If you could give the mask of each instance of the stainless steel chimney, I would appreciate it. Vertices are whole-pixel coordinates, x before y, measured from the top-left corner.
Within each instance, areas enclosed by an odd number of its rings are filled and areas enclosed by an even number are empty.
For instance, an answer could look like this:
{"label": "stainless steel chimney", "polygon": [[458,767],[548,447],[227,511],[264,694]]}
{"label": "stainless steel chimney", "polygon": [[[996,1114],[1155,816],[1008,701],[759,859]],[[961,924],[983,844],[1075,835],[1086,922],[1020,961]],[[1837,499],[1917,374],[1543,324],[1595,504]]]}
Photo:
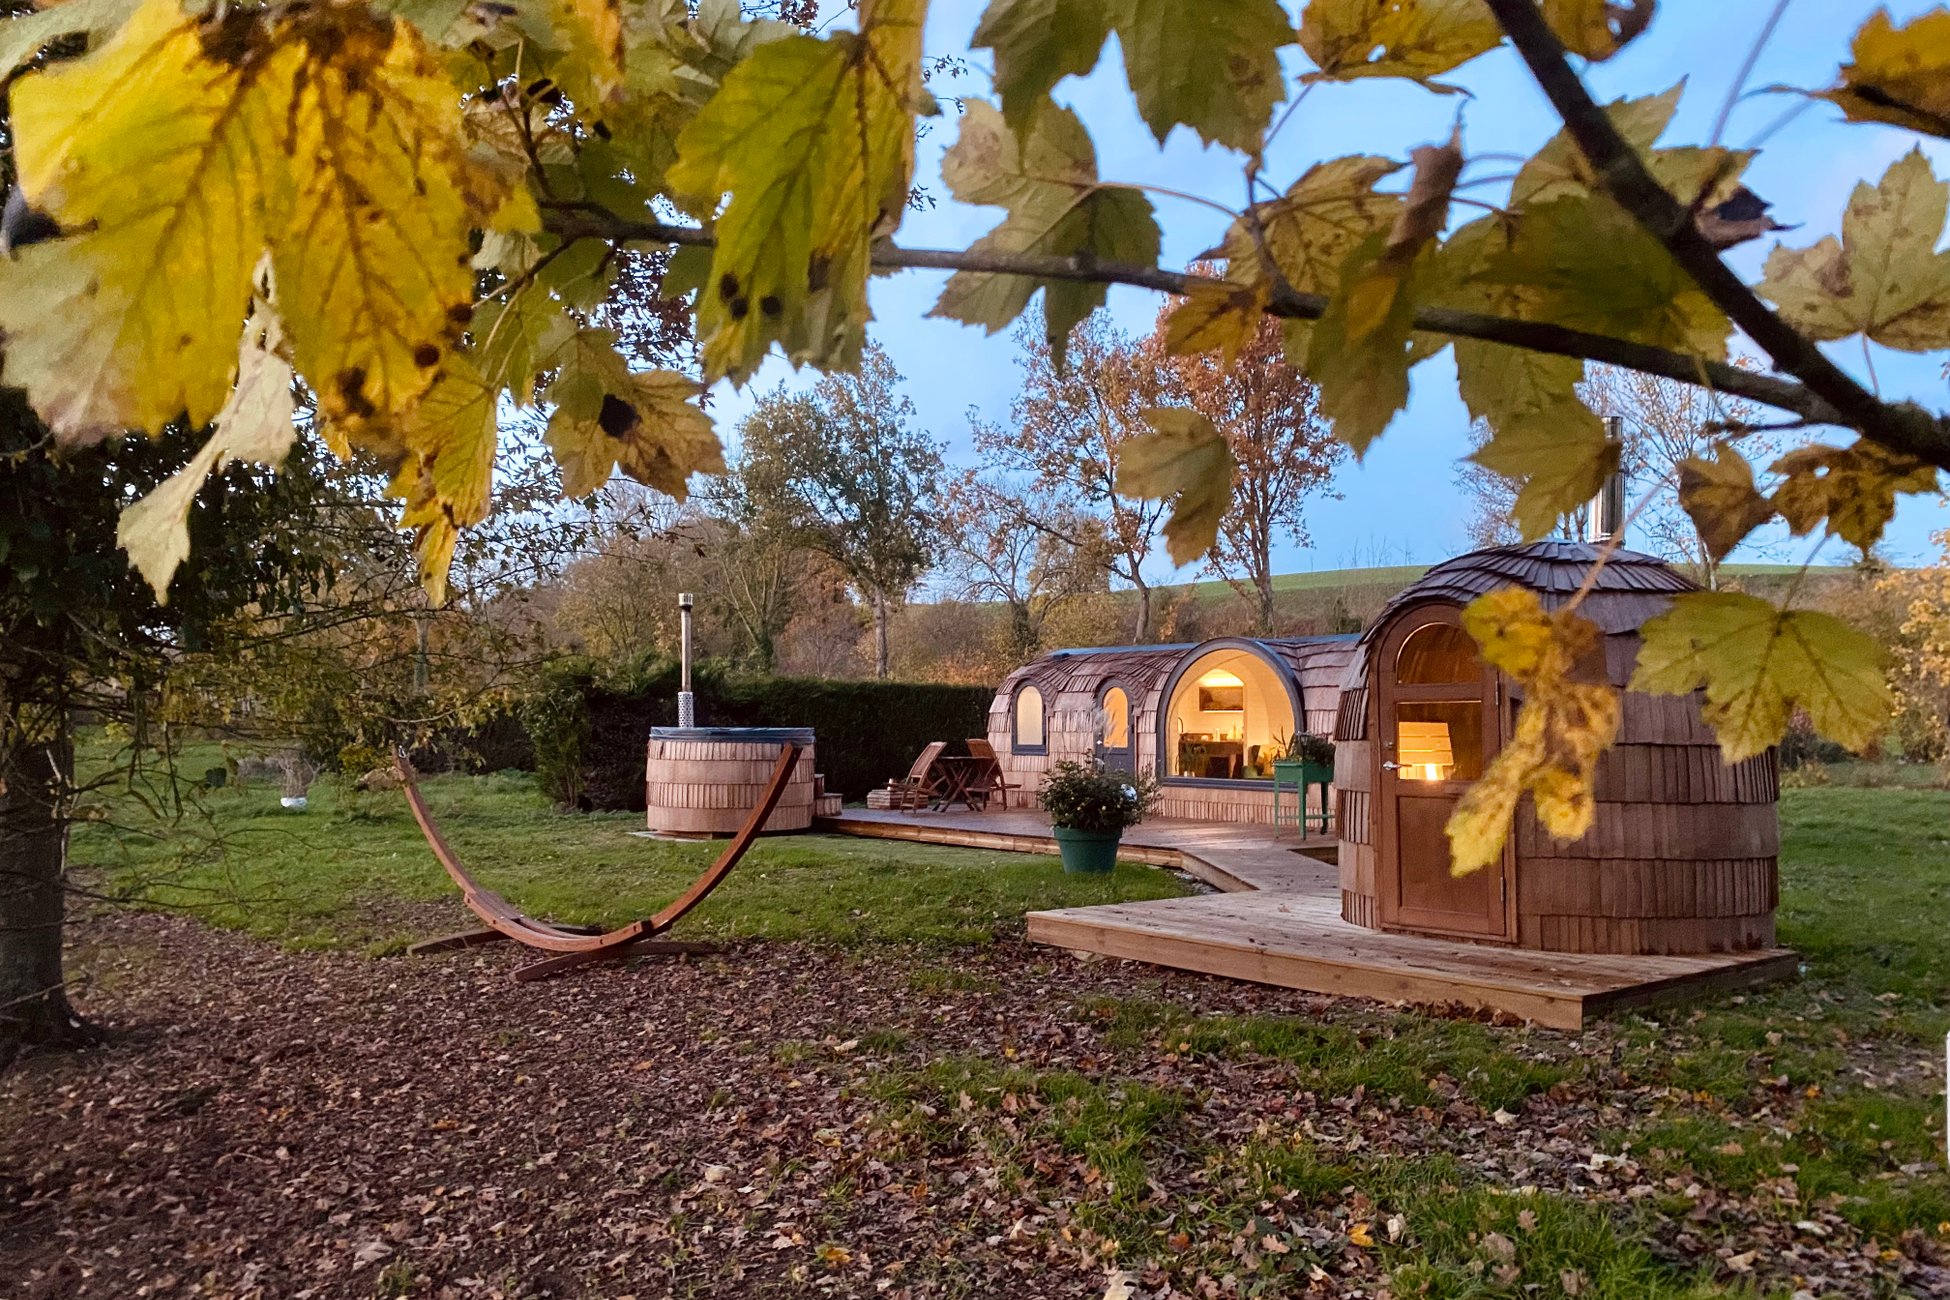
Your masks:
{"label": "stainless steel chimney", "polygon": [[[1622,545],[1625,525],[1625,477],[1622,469],[1615,469],[1586,507],[1585,531],[1587,543],[1603,545],[1616,537]],[[1607,437],[1614,442],[1622,442],[1623,418],[1618,416],[1606,416],[1605,421]]]}
{"label": "stainless steel chimney", "polygon": [[695,726],[694,695],[692,689],[692,621],[693,597],[692,593],[679,593],[678,600],[680,615],[680,689],[678,696],[678,727],[690,728]]}

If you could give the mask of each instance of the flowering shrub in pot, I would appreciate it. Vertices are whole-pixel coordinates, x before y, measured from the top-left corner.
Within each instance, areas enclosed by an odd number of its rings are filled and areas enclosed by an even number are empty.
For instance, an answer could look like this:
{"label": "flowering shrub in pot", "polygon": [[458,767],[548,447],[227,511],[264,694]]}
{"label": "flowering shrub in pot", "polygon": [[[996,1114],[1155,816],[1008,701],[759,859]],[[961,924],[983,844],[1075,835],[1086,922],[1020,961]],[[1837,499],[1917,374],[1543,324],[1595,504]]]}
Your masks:
{"label": "flowering shrub in pot", "polygon": [[1066,873],[1100,874],[1112,871],[1122,833],[1128,827],[1139,823],[1158,798],[1158,787],[1154,777],[1107,770],[1097,764],[1065,760],[1045,775],[1038,794],[1039,803],[1050,815]]}

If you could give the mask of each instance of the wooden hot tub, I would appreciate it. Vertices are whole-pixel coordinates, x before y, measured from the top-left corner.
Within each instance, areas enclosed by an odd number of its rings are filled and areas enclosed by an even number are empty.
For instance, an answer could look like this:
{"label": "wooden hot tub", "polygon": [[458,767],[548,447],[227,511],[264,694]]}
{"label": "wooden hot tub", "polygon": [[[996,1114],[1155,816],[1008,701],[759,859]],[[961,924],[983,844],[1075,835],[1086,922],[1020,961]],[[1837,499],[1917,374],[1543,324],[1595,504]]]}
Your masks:
{"label": "wooden hot tub", "polygon": [[657,727],[651,731],[647,749],[646,772],[647,826],[653,831],[669,835],[701,838],[734,835],[762,796],[785,742],[797,743],[802,749],[788,786],[764,828],[765,834],[805,830],[810,826],[814,809],[814,732],[811,728]]}

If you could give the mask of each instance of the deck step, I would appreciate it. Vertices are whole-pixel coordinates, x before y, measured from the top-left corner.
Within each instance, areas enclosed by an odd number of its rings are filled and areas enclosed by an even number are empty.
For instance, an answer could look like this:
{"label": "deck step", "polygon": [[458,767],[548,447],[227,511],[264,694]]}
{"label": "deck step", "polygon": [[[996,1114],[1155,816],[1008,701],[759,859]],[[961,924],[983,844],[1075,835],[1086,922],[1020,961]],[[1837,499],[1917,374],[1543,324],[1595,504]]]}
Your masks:
{"label": "deck step", "polygon": [[1554,1028],[1577,1030],[1592,1016],[1790,978],[1797,970],[1799,955],[1784,949],[1682,956],[1615,956],[1545,952],[1369,930],[1345,923],[1326,898],[1257,891],[1031,913],[1026,917],[1029,939],[1054,946],[1325,994],[1502,1013]]}

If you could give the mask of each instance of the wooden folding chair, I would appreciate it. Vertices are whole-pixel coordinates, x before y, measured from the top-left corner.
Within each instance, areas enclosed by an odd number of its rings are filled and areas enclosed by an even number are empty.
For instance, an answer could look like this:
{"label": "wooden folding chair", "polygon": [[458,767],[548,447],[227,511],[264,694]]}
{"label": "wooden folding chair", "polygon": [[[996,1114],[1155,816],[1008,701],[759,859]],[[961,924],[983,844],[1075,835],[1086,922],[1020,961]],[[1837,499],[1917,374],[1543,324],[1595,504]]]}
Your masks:
{"label": "wooden folding chair", "polygon": [[408,949],[412,954],[470,947],[508,939],[556,955],[517,969],[513,978],[521,983],[543,979],[598,960],[634,955],[715,952],[715,945],[659,937],[704,900],[736,866],[754,842],[788,785],[801,748],[787,741],[763,795],[738,832],[711,867],[701,874],[682,895],[651,917],[608,931],[558,925],[524,915],[503,897],[474,881],[439,831],[416,784],[415,773],[404,751],[395,752],[395,761],[410,808],[433,853],[462,892],[464,902],[489,928],[422,941]]}
{"label": "wooden folding chair", "polygon": [[1021,786],[1009,783],[998,755],[991,742],[985,738],[969,738],[965,742],[972,757],[986,762],[986,770],[983,776],[970,782],[970,792],[981,791],[985,805],[988,798],[994,798],[1006,811],[1008,791],[1012,789],[1020,790]]}
{"label": "wooden folding chair", "polygon": [[925,746],[905,777],[888,781],[887,789],[890,805],[893,809],[903,811],[916,810],[926,807],[941,783],[939,774],[935,770],[936,765],[947,746],[947,741],[936,741]]}

